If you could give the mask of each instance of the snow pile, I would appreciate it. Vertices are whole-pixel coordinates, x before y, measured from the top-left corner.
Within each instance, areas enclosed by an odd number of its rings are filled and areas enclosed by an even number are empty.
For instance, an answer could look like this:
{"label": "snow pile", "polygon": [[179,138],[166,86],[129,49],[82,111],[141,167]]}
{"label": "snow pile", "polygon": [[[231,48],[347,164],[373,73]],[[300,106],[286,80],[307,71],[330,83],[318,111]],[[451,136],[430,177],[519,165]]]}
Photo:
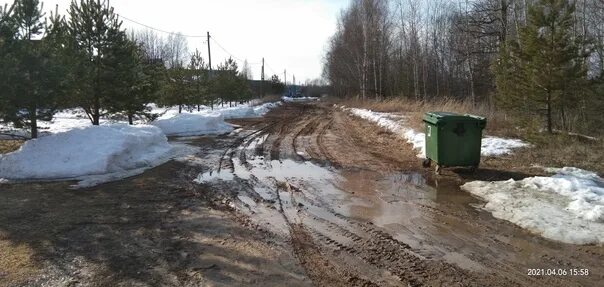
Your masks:
{"label": "snow pile", "polygon": [[[92,126],[92,124],[90,120],[84,111],[80,109],[66,109],[56,113],[53,118],[51,122],[43,121],[39,121],[40,129],[45,133],[49,133],[54,134],[68,131],[77,128]],[[99,119],[100,124],[108,124],[109,120],[103,118]]]}
{"label": "snow pile", "polygon": [[[248,104],[244,104],[233,107],[216,107],[212,110],[206,106],[200,106],[200,112],[196,109],[190,110],[183,109],[181,114],[189,114],[202,115],[204,116],[218,113],[222,115],[224,119],[250,118],[261,117],[271,109],[279,106],[282,103],[276,102],[272,103],[266,103],[255,106]],[[177,106],[174,107],[162,108],[155,107],[152,111],[160,115],[159,120],[169,119],[178,115],[179,115]]]}
{"label": "snow pile", "polygon": [[512,149],[526,147],[530,145],[518,139],[508,139],[493,137],[483,137],[481,144],[481,156],[499,156],[511,153]]}
{"label": "snow pile", "polygon": [[[418,157],[424,158],[426,155],[425,144],[425,134],[406,127],[402,124],[403,116],[395,115],[387,113],[374,112],[366,109],[346,108],[352,114],[363,119],[368,120],[387,130],[400,135],[408,142],[413,145],[413,148],[419,150]],[[508,139],[488,136],[483,138],[481,144],[481,156],[499,156],[511,153],[513,149],[530,146],[518,139]]]}
{"label": "snow pile", "polygon": [[476,181],[464,184],[461,188],[479,197],[487,202],[483,208],[492,213],[494,217],[507,220],[542,236],[550,239],[573,244],[604,244],[604,180],[595,173],[572,167],[566,167],[559,169],[547,169],[556,174],[549,177],[540,176],[527,178],[519,181],[510,180],[494,182]]}
{"label": "snow pile", "polygon": [[280,99],[285,102],[298,102],[313,101],[317,101],[320,99],[316,97],[290,97],[284,96]]}
{"label": "snow pile", "polygon": [[[192,114],[210,117],[215,117],[215,113],[220,113],[225,119],[261,117],[271,109],[279,106],[282,102],[266,103],[261,105],[253,106],[257,101],[251,101],[250,103],[239,105],[235,107],[217,107],[213,110],[201,104],[199,112],[196,108],[189,110],[183,108],[182,114]],[[52,121],[39,121],[39,135],[44,136],[69,131],[78,128],[88,127],[92,126],[91,121],[81,108],[63,110],[56,113]],[[150,113],[158,115],[157,120],[164,120],[173,118],[179,115],[178,106],[160,107],[152,103],[147,105]],[[0,139],[8,139],[12,138],[10,135],[29,137],[31,133],[26,129],[16,129],[10,124],[0,124]],[[127,121],[124,119],[110,119],[106,117],[101,117],[100,122],[101,125],[113,124]],[[143,118],[136,117],[134,124],[144,124],[148,121]],[[2,135],[3,132],[8,135]]]}
{"label": "snow pile", "polygon": [[225,119],[250,118],[257,117],[256,113],[254,111],[253,107],[251,107],[246,105],[243,105],[239,106],[221,109],[217,109],[216,112],[220,113]]}
{"label": "snow pile", "polygon": [[222,134],[231,132],[234,128],[226,123],[223,116],[219,113],[192,114],[188,113],[182,113],[169,118],[161,119],[152,122],[151,124],[161,129],[167,136],[192,136],[210,134]]}
{"label": "snow pile", "polygon": [[280,106],[281,104],[281,102],[270,102],[260,105],[256,106],[252,109],[254,109],[254,113],[258,116],[263,116],[270,111],[270,110]]}
{"label": "snow pile", "polygon": [[158,128],[146,125],[130,126],[123,124],[112,124],[114,125],[93,126],[82,128],[76,128],[69,131],[28,141],[17,151],[4,155],[0,155],[0,178],[12,180],[33,179],[68,179],[91,175],[99,175],[123,172],[130,170],[153,167],[166,161],[172,149],[165,136]]}

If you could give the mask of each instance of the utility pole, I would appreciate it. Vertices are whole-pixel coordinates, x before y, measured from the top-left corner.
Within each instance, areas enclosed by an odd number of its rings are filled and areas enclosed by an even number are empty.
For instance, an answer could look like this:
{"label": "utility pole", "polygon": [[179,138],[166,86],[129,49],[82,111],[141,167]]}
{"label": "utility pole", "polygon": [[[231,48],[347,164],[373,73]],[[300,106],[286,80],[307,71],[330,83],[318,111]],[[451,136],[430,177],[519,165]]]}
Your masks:
{"label": "utility pole", "polygon": [[264,58],[262,58],[262,62],[261,79],[261,94],[263,98],[265,96],[264,91],[264,83],[265,79],[264,70]]}
{"label": "utility pole", "polygon": [[296,84],[295,75],[293,75],[293,84],[295,87]]}
{"label": "utility pole", "polygon": [[287,88],[287,79],[286,74],[287,76],[286,71],[287,70],[284,70],[284,84]]}
{"label": "utility pole", "polygon": [[[207,39],[208,57],[208,64],[209,68],[208,73],[208,81],[211,80],[212,74],[211,56],[210,43],[210,35],[208,30],[207,33]],[[210,104],[212,111],[214,107],[213,108],[214,102],[213,95],[210,95]]]}
{"label": "utility pole", "polygon": [[210,41],[210,35],[208,30],[207,35],[207,40],[208,56],[208,61],[210,74],[211,76],[212,67],[211,62],[211,58]]}

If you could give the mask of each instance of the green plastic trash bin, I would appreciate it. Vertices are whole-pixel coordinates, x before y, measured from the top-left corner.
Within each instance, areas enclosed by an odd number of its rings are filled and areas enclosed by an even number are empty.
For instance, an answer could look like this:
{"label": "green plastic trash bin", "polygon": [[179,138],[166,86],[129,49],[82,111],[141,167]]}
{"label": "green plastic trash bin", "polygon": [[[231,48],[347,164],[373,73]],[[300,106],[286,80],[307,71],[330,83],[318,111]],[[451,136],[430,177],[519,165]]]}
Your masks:
{"label": "green plastic trash bin", "polygon": [[486,125],[486,118],[467,114],[460,114],[445,112],[429,112],[424,115],[423,123],[425,123],[426,159],[423,163],[424,167],[429,167],[433,161],[436,165],[436,172],[440,173],[442,167],[463,166],[470,167],[473,171],[478,167],[480,160],[482,131]]}

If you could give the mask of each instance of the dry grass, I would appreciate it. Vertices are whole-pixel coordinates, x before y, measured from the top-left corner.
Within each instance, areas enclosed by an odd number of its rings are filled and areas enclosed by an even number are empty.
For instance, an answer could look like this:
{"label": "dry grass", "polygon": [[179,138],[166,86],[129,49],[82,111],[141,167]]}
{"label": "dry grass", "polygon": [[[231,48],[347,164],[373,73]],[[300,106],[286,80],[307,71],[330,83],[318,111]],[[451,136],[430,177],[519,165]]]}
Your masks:
{"label": "dry grass", "polygon": [[20,140],[0,140],[0,154],[8,153],[16,150],[20,148],[24,141]]}
{"label": "dry grass", "polygon": [[18,282],[26,281],[39,272],[39,271],[32,260],[34,253],[30,247],[24,244],[15,244],[0,238],[0,249],[1,253],[0,260],[0,286],[13,286],[18,285]]}
{"label": "dry grass", "polygon": [[401,98],[381,101],[351,99],[337,102],[348,107],[363,108],[381,112],[400,113],[409,117],[409,125],[417,130],[424,130],[422,119],[424,113],[430,111],[440,111],[475,114],[487,118],[486,134],[490,135],[514,138],[519,138],[530,143],[533,147],[518,150],[512,155],[499,158],[488,158],[483,160],[484,166],[511,171],[515,170],[526,169],[532,166],[537,165],[548,167],[557,167],[572,166],[594,171],[604,176],[604,140],[590,140],[579,135],[557,134],[551,135],[539,132],[534,122],[524,119],[519,119],[483,105],[473,106],[470,102],[451,99],[446,99],[435,101],[418,101]]}
{"label": "dry grass", "polygon": [[423,130],[423,125],[422,121],[424,113],[431,111],[437,111],[474,114],[487,118],[487,125],[486,132],[491,135],[512,136],[519,134],[513,123],[504,113],[496,111],[485,105],[481,105],[473,106],[469,101],[465,101],[454,99],[446,99],[431,101],[420,101],[403,98],[395,98],[382,101],[366,100],[359,100],[353,99],[342,102],[346,106],[351,107],[364,108],[380,112],[403,113],[410,118],[409,125],[418,130]]}

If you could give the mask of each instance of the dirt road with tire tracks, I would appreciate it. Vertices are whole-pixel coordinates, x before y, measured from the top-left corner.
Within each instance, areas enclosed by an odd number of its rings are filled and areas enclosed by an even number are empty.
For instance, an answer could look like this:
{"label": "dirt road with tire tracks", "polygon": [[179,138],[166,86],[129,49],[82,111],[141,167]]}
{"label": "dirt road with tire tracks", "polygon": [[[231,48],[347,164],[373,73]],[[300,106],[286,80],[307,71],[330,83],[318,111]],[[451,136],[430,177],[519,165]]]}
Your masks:
{"label": "dirt road with tire tracks", "polygon": [[[171,162],[136,177],[83,190],[68,190],[69,183],[43,183],[0,186],[0,245],[13,259],[0,262],[0,285],[38,285],[65,282],[69,285],[96,286],[110,285],[223,286],[241,285],[270,286],[595,286],[604,282],[604,247],[561,244],[543,239],[480,210],[481,202],[458,189],[466,176],[462,173],[437,176],[424,169],[410,146],[398,137],[331,106],[299,103],[282,105],[262,118],[232,121],[240,127],[230,135],[176,140],[197,147],[197,151],[180,162]],[[527,276],[530,268],[588,268],[589,276]],[[471,178],[490,177],[498,173],[515,177],[524,176],[486,168]],[[23,268],[14,268],[16,261]]]}

